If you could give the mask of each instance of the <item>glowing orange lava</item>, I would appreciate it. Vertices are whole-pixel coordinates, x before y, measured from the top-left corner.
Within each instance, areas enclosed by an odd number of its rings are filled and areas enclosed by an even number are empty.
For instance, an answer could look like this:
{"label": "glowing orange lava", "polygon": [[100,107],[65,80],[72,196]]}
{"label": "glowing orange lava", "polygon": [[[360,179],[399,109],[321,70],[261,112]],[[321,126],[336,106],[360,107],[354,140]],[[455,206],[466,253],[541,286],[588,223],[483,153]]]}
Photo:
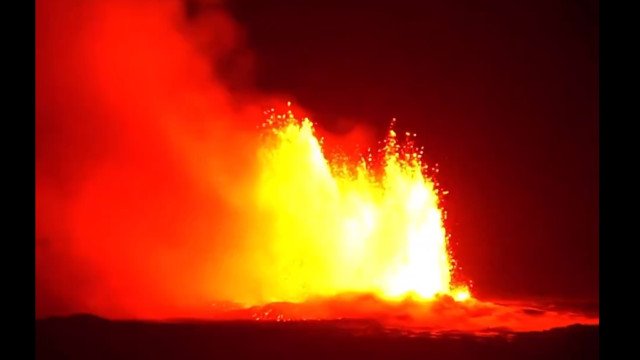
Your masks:
{"label": "glowing orange lava", "polygon": [[266,213],[272,224],[269,234],[263,234],[269,240],[270,264],[262,268],[268,287],[264,301],[302,301],[311,297],[336,295],[343,293],[371,293],[388,301],[409,297],[420,300],[432,299],[437,295],[450,295],[457,301],[467,300],[470,296],[467,287],[452,285],[452,261],[447,246],[447,235],[443,223],[443,213],[439,203],[439,191],[431,178],[425,175],[426,166],[422,163],[422,151],[414,147],[409,132],[405,142],[400,143],[394,130],[390,130],[377,159],[374,153],[356,162],[337,158],[328,159],[309,119],[298,120],[290,109],[286,115],[278,115],[272,110],[265,126],[268,132],[259,151],[260,171],[256,188],[259,208]]}

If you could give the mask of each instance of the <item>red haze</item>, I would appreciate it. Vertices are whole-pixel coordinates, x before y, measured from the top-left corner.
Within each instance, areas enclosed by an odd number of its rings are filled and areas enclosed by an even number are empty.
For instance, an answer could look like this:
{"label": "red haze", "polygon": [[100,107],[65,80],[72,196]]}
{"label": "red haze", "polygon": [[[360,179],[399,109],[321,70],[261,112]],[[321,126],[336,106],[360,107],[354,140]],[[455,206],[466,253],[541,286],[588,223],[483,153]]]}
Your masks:
{"label": "red haze", "polygon": [[36,16],[36,214],[37,316],[74,312],[87,312],[116,317],[159,317],[189,314],[214,300],[229,297],[225,284],[236,282],[234,291],[241,291],[248,278],[225,267],[224,261],[234,261],[231,250],[241,248],[248,232],[245,225],[254,215],[243,211],[245,180],[251,178],[255,131],[262,108],[260,100],[238,102],[215,74],[216,61],[233,53],[240,69],[250,64],[250,57],[236,55],[242,37],[224,11],[209,10],[205,21],[188,21],[180,1],[56,1],[37,1]]}

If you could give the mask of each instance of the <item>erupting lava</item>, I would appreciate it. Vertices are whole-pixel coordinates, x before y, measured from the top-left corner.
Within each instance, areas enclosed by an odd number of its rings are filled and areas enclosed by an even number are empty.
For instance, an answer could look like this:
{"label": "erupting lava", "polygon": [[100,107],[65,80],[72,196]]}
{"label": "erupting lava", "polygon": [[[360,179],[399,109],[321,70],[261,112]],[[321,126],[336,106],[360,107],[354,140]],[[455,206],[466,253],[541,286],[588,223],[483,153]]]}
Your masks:
{"label": "erupting lava", "polygon": [[507,329],[511,331],[535,331],[577,323],[597,324],[597,318],[577,313],[558,311],[552,307],[535,307],[519,304],[498,304],[474,299],[465,284],[457,284],[452,280],[453,260],[447,245],[448,236],[445,230],[437,183],[428,174],[422,158],[422,150],[414,145],[415,134],[405,133],[406,138],[400,142],[395,131],[390,129],[381,148],[356,161],[340,156],[328,158],[322,142],[316,136],[312,122],[307,118],[299,120],[290,109],[286,114],[277,114],[272,108],[264,125],[265,133],[258,151],[258,174],[255,187],[258,208],[265,216],[267,225],[263,234],[266,263],[260,266],[263,297],[244,302],[244,306],[216,310],[213,318],[280,321],[347,319],[373,319],[387,328],[408,331],[463,331],[492,334]]}
{"label": "erupting lava", "polygon": [[[598,323],[597,316],[573,314],[550,307],[546,310],[517,304],[503,305],[476,300],[466,285],[457,282],[441,205],[442,194],[422,158],[422,150],[414,145],[415,134],[394,132],[392,125],[378,151],[369,151],[356,158],[328,154],[335,148],[323,145],[310,120],[295,118],[291,105],[284,114],[272,110],[265,113],[267,120],[259,132],[255,125],[265,104],[282,103],[280,98],[235,85],[234,67],[243,75],[245,62],[250,64],[239,27],[223,8],[216,6],[195,17],[185,15],[185,2],[171,0],[153,2],[60,0],[37,2],[36,58],[36,317],[88,313],[110,318],[145,319],[195,318],[280,320],[366,318],[393,325],[473,331],[504,326],[518,330],[533,330],[578,323]],[[344,137],[336,135],[340,142],[360,133],[354,130]]]}
{"label": "erupting lava", "polygon": [[265,126],[268,131],[259,154],[261,170],[256,188],[259,208],[269,216],[273,233],[269,234],[272,263],[266,274],[277,281],[275,288],[269,290],[268,301],[300,301],[312,296],[330,296],[343,293],[371,293],[385,300],[397,300],[408,296],[418,300],[432,299],[437,295],[449,295],[459,301],[470,297],[467,287],[452,285],[452,266],[437,185],[426,173],[427,168],[422,162],[422,150],[415,147],[411,139],[414,135],[407,133],[405,142],[398,141],[396,133],[391,129],[381,149],[355,162],[342,158],[328,159],[309,119],[298,120],[290,109],[287,114],[277,115],[272,108]]}

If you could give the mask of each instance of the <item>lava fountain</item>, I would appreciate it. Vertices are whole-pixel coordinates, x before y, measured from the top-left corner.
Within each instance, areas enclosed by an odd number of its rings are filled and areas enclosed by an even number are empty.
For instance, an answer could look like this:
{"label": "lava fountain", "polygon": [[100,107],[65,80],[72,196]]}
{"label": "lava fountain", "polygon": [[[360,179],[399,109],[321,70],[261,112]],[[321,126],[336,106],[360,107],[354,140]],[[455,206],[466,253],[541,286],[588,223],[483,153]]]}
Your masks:
{"label": "lava fountain", "polygon": [[263,125],[262,141],[257,151],[259,170],[254,189],[257,206],[269,225],[262,234],[265,245],[253,251],[263,252],[266,260],[260,267],[263,296],[235,307],[215,309],[214,318],[277,321],[360,319],[374,320],[385,327],[413,331],[465,331],[479,334],[494,333],[498,329],[513,331],[536,331],[578,323],[598,324],[597,317],[538,304],[524,303],[498,303],[478,300],[471,295],[468,285],[454,281],[455,262],[449,247],[440,197],[443,193],[423,160],[423,149],[415,145],[416,134],[406,132],[401,140],[394,129],[395,119],[379,149],[354,160],[340,155],[328,157],[322,141],[316,135],[313,124],[308,118],[298,119],[291,110],[281,115],[271,108]]}
{"label": "lava fountain", "polygon": [[266,273],[272,279],[278,280],[269,293],[269,301],[300,301],[312,296],[330,296],[343,293],[371,293],[383,299],[396,300],[408,296],[423,300],[433,299],[437,295],[450,295],[459,300],[468,298],[468,287],[452,285],[452,261],[447,246],[447,236],[443,223],[443,213],[439,203],[439,191],[434,180],[426,175],[427,168],[422,162],[422,151],[411,141],[415,134],[406,133],[406,141],[399,141],[394,130],[390,129],[381,149],[354,162],[344,157],[328,159],[309,119],[297,120],[292,111],[279,115],[272,110],[265,124],[264,145],[259,149],[260,169],[256,193],[259,208],[267,214],[273,225],[269,250],[273,261]]}

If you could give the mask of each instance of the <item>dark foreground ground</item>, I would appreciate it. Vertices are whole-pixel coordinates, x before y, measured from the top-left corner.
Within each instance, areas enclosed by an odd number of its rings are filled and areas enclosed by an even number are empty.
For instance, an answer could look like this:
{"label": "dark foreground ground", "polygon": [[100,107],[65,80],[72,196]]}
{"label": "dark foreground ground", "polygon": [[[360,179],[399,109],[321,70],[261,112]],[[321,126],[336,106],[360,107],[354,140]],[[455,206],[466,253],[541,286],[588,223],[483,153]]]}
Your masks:
{"label": "dark foreground ground", "polygon": [[91,316],[81,316],[36,320],[36,359],[47,359],[233,359],[439,359],[598,359],[599,347],[598,327],[578,325],[541,332],[525,333],[505,333],[495,336],[477,336],[466,334],[410,334],[385,330],[374,322],[362,321],[280,322],[186,322],[164,323],[124,321],[111,321]]}

